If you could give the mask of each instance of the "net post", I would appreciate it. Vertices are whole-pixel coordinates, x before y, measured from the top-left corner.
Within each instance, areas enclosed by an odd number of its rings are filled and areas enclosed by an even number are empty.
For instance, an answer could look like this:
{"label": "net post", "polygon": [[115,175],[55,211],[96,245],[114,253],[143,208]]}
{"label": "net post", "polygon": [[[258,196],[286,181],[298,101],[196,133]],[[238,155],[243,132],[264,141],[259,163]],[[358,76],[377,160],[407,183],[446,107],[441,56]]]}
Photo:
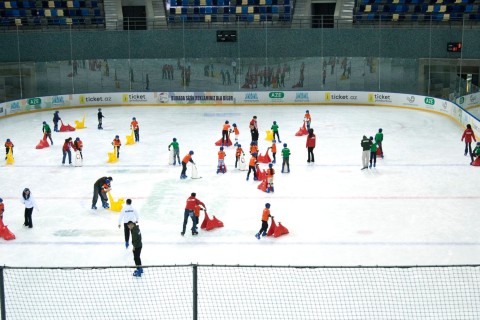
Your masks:
{"label": "net post", "polygon": [[2,320],[6,320],[6,308],[5,299],[4,280],[4,267],[2,266],[0,266],[0,311],[1,309],[0,318]]}
{"label": "net post", "polygon": [[197,279],[198,281],[197,274],[197,269],[198,265],[194,264],[192,265],[193,277],[193,301],[193,305],[192,303],[193,309],[193,320],[197,320],[198,318],[198,298]]}

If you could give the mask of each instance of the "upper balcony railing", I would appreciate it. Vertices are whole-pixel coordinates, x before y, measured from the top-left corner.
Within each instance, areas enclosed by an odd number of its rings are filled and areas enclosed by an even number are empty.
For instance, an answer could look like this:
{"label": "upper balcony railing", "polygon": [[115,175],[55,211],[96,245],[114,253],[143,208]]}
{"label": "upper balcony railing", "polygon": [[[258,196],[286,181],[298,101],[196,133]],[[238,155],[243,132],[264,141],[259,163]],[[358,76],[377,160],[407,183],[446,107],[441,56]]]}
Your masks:
{"label": "upper balcony railing", "polygon": [[297,16],[293,13],[292,18],[285,20],[271,19],[267,16],[264,21],[251,21],[247,15],[236,14],[234,18],[220,18],[210,21],[199,22],[193,19],[189,20],[169,21],[168,17],[159,17],[151,19],[145,18],[128,18],[113,20],[108,19],[94,20],[99,17],[91,17],[81,21],[61,20],[55,22],[43,21],[31,24],[29,20],[16,18],[3,18],[3,22],[0,26],[0,32],[31,32],[74,31],[78,30],[99,31],[176,29],[203,29],[226,28],[238,29],[247,28],[275,28],[298,29],[321,28],[341,28],[346,29],[361,28],[456,28],[474,29],[480,28],[480,20],[472,19],[470,15],[464,15],[443,20],[435,16],[425,15],[418,20],[418,16],[406,14],[399,19],[394,15],[373,14],[368,17],[357,15],[347,19],[324,15],[312,16]]}

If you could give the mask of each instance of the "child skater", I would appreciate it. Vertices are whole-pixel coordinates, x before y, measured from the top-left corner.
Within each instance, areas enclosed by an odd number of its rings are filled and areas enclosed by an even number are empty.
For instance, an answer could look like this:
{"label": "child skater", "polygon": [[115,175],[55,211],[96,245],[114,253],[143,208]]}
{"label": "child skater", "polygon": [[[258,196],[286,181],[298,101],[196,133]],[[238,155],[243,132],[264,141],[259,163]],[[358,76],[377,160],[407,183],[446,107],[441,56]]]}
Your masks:
{"label": "child skater", "polygon": [[224,152],[224,147],[220,147],[220,149],[218,153],[218,161],[217,174],[220,172],[225,173],[226,171],[226,169],[224,159],[226,155],[225,150]]}
{"label": "child skater", "polygon": [[262,217],[262,223],[261,227],[259,231],[255,236],[258,239],[260,239],[260,236],[266,236],[268,227],[268,220],[270,217],[273,218],[275,218],[274,217],[270,215],[270,203],[266,203],[265,205],[265,209],[263,210]]}
{"label": "child skater", "polygon": [[272,163],[275,164],[276,162],[276,155],[277,151],[276,144],[276,140],[272,140],[272,146],[267,149],[271,149],[272,154],[273,158],[273,159]]}
{"label": "child skater", "polygon": [[173,165],[176,165],[177,160],[179,165],[181,164],[181,162],[179,156],[179,143],[178,143],[176,138],[173,138],[172,142],[169,144],[168,149],[170,152],[170,147],[173,147]]}
{"label": "child skater", "polygon": [[135,140],[135,142],[139,142],[139,125],[137,119],[136,121],[136,117],[133,117],[131,123],[131,128],[134,132]]}
{"label": "child skater", "polygon": [[273,121],[273,123],[271,127],[271,129],[273,133],[273,138],[277,137],[278,142],[281,143],[279,135],[278,127],[279,129],[279,127],[276,121]]}
{"label": "child skater", "polygon": [[236,147],[237,145],[236,153],[235,168],[237,168],[237,164],[240,159],[241,155],[245,155],[243,150],[241,146],[241,144],[237,144]]}
{"label": "child skater", "polygon": [[248,181],[249,179],[250,172],[253,171],[254,179],[254,181],[256,181],[258,180],[256,172],[257,159],[257,155],[256,153],[252,153],[249,163],[249,169],[248,171],[246,180]]}
{"label": "child skater", "polygon": [[121,142],[118,135],[117,134],[112,142],[113,147],[114,145],[114,152],[116,147],[117,157],[118,159],[119,157],[119,151],[121,146]]}
{"label": "child skater", "polygon": [[306,125],[307,131],[310,129],[311,121],[311,116],[308,109],[307,111],[306,109],[306,112],[304,116],[304,121]]}
{"label": "child skater", "polygon": [[233,123],[232,125],[234,134],[235,134],[235,142],[234,146],[238,146],[239,132],[239,130],[236,124],[237,123]]}
{"label": "child skater", "polygon": [[[281,152],[282,152],[283,161],[282,164],[282,173],[289,173],[290,171],[289,164],[290,150],[287,146],[287,143],[284,143],[283,146],[284,147]],[[285,170],[285,165],[287,168],[287,170]]]}
{"label": "child skater", "polygon": [[182,169],[180,179],[186,179],[187,177],[186,173],[187,167],[187,163],[190,162],[194,165],[195,165],[195,163],[192,158],[192,156],[194,153],[193,151],[189,151],[189,153],[183,158],[182,163]]}
{"label": "child skater", "polygon": [[266,191],[267,193],[274,192],[273,181],[273,179],[275,172],[274,168],[273,170],[273,165],[271,162],[268,166],[270,167],[266,170],[267,176],[267,187]]}
{"label": "child skater", "polygon": [[6,151],[5,161],[7,158],[7,156],[10,151],[12,152],[12,156],[13,154],[13,148],[14,146],[10,139],[6,139],[5,145]]}

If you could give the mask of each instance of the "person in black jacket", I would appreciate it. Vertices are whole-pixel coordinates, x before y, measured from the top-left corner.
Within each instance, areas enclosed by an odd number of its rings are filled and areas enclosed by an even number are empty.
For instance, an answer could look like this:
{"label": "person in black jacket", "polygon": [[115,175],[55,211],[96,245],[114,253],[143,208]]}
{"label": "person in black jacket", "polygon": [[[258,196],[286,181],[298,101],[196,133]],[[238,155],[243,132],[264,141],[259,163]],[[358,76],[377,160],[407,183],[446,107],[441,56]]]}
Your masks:
{"label": "person in black jacket", "polygon": [[55,132],[59,132],[58,126],[58,122],[62,119],[59,116],[59,111],[55,111],[53,119],[54,126],[54,130]]}
{"label": "person in black jacket", "polygon": [[108,208],[108,199],[106,194],[109,190],[103,190],[105,185],[110,186],[110,182],[114,179],[111,177],[101,177],[95,182],[92,203],[92,209],[95,210],[97,209],[96,205],[98,198],[99,194],[104,208]]}
{"label": "person in black jacket", "polygon": [[362,157],[362,161],[363,165],[362,170],[367,169],[369,164],[370,152],[371,147],[373,143],[373,141],[369,139],[364,135],[361,141],[361,147],[363,148]]}
{"label": "person in black jacket", "polygon": [[132,245],[133,249],[134,261],[136,266],[136,270],[134,271],[133,276],[137,277],[141,277],[143,273],[142,263],[140,257],[142,249],[142,237],[141,232],[138,225],[132,221],[129,221],[127,224],[129,229],[130,229],[132,236]]}
{"label": "person in black jacket", "polygon": [[98,128],[99,130],[103,129],[102,124],[102,118],[104,118],[102,111],[101,107],[100,109],[99,107],[97,116],[98,118]]}

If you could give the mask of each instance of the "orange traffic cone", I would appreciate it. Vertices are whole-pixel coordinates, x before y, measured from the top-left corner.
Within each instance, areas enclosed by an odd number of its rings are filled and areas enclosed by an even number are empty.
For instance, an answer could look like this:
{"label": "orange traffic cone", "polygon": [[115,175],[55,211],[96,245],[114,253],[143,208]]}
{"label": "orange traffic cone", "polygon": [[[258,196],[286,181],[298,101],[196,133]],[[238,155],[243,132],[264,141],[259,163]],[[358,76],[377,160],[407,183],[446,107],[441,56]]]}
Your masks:
{"label": "orange traffic cone", "polygon": [[275,238],[285,234],[288,234],[289,232],[287,228],[285,227],[279,222],[278,226],[275,229],[274,234],[273,234]]}

